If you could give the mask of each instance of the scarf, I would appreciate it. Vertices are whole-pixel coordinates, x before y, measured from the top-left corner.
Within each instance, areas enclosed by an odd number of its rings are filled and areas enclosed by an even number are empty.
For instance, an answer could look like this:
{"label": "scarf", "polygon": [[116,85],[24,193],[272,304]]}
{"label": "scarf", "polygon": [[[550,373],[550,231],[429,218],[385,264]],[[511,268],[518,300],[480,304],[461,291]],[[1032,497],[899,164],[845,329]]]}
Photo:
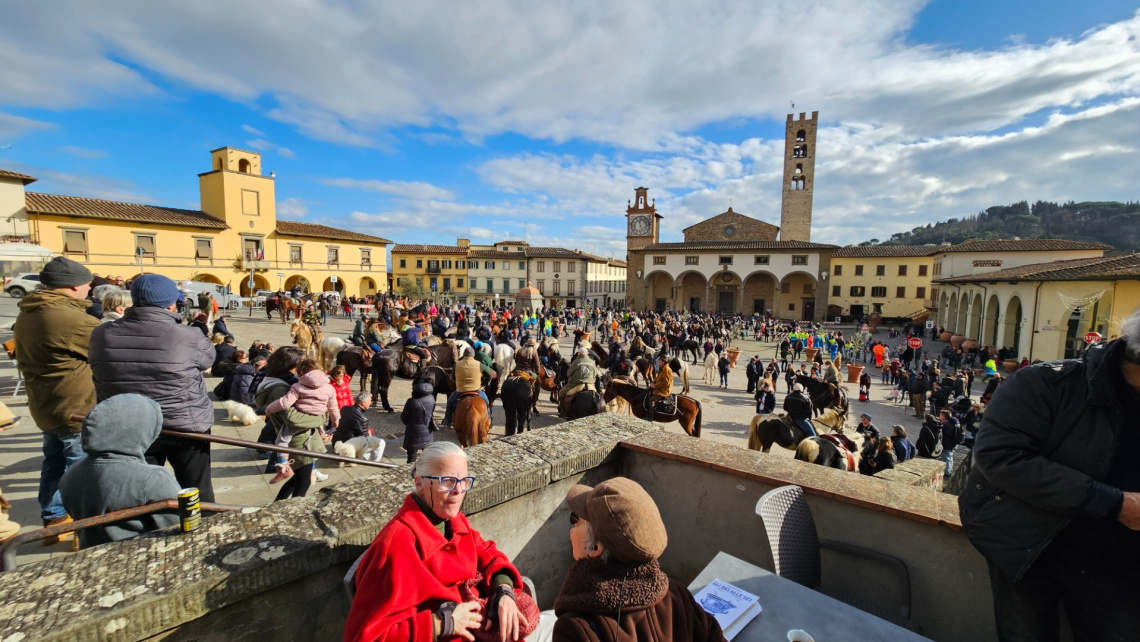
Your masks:
{"label": "scarf", "polygon": [[656,560],[641,565],[628,565],[613,561],[607,563],[597,559],[584,559],[575,562],[569,570],[559,595],[554,602],[555,611],[559,616],[567,612],[613,612],[619,609],[632,610],[648,607],[661,601],[669,591],[669,579],[661,570]]}

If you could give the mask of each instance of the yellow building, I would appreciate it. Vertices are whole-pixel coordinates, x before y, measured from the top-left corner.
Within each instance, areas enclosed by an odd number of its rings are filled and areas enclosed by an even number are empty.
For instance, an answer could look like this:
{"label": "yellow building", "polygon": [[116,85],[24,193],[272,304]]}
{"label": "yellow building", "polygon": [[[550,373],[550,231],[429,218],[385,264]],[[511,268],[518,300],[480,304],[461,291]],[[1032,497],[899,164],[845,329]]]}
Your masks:
{"label": "yellow building", "polygon": [[937,297],[932,290],[932,281],[934,257],[943,248],[935,245],[916,246],[864,246],[839,248],[831,257],[827,284],[830,289],[827,317],[843,316],[862,317],[877,311],[884,317],[903,317],[918,318],[925,314]]}
{"label": "yellow building", "polygon": [[468,288],[468,267],[467,256],[470,245],[468,239],[458,239],[456,246],[415,244],[397,244],[392,247],[392,266],[393,292],[400,293],[402,284],[415,282],[429,295],[434,294],[438,297],[467,304]]}
{"label": "yellow building", "polygon": [[[201,211],[29,192],[23,195],[31,238],[40,245],[85,264],[94,274],[131,277],[143,272],[164,274],[178,281],[195,280],[229,285],[244,295],[260,289],[288,289],[297,284],[307,291],[337,291],[347,296],[373,294],[386,288],[386,239],[316,224],[277,220],[275,208],[275,176],[262,176],[259,153],[226,147],[211,151],[211,170],[199,175]],[[13,215],[3,210],[0,217]]]}

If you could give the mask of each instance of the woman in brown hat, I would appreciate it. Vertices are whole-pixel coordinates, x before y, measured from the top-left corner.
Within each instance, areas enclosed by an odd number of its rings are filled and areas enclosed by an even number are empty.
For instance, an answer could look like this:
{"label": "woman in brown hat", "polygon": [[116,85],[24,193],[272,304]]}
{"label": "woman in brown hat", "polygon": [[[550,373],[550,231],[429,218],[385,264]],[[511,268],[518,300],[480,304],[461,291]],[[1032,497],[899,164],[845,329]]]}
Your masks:
{"label": "woman in brown hat", "polygon": [[566,497],[571,513],[570,539],[575,560],[568,573],[554,606],[557,618],[552,639],[597,642],[638,641],[724,641],[719,624],[698,605],[688,590],[662,572],[657,561],[667,544],[666,530],[654,501],[639,484],[629,479],[617,477],[592,488],[581,484],[573,486]]}

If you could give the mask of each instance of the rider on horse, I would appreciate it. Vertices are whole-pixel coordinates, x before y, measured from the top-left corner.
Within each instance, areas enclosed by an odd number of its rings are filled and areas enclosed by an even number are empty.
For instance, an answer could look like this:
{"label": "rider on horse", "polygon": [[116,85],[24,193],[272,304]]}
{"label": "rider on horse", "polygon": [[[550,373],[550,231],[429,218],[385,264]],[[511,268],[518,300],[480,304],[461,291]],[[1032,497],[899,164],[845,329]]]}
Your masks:
{"label": "rider on horse", "polygon": [[483,375],[491,370],[472,356],[467,350],[464,355],[457,363],[454,370],[456,390],[449,396],[443,421],[444,425],[450,427],[455,408],[460,398],[466,394],[475,393],[489,406],[489,400],[482,387]]}
{"label": "rider on horse", "polygon": [[810,419],[813,411],[812,402],[804,392],[803,384],[797,383],[793,386],[793,392],[785,397],[783,408],[793,422],[802,429],[807,437],[813,437],[817,436]]}
{"label": "rider on horse", "polygon": [[569,401],[577,393],[593,389],[597,376],[597,371],[594,363],[585,349],[580,349],[569,366],[566,385],[558,391],[559,405],[559,416],[565,416]]}
{"label": "rider on horse", "polygon": [[654,413],[660,402],[668,401],[672,396],[673,380],[673,370],[669,367],[668,358],[663,351],[657,357],[656,362],[657,372],[651,392],[646,398],[647,410]]}
{"label": "rider on horse", "polygon": [[413,326],[409,320],[406,325],[402,330],[402,337],[405,350],[412,352],[421,358],[420,367],[421,370],[431,359],[431,353],[426,349],[425,344],[420,340],[421,334],[425,329],[420,321],[416,321]]}

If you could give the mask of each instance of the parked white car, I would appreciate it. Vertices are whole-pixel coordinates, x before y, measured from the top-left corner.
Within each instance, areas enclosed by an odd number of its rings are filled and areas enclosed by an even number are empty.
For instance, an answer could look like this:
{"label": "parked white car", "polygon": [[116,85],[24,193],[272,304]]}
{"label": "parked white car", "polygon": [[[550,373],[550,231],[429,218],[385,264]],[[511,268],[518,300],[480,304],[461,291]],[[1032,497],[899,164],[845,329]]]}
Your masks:
{"label": "parked white car", "polygon": [[5,278],[4,287],[4,291],[10,296],[14,298],[21,298],[29,292],[42,288],[39,273],[18,273],[12,277]]}

